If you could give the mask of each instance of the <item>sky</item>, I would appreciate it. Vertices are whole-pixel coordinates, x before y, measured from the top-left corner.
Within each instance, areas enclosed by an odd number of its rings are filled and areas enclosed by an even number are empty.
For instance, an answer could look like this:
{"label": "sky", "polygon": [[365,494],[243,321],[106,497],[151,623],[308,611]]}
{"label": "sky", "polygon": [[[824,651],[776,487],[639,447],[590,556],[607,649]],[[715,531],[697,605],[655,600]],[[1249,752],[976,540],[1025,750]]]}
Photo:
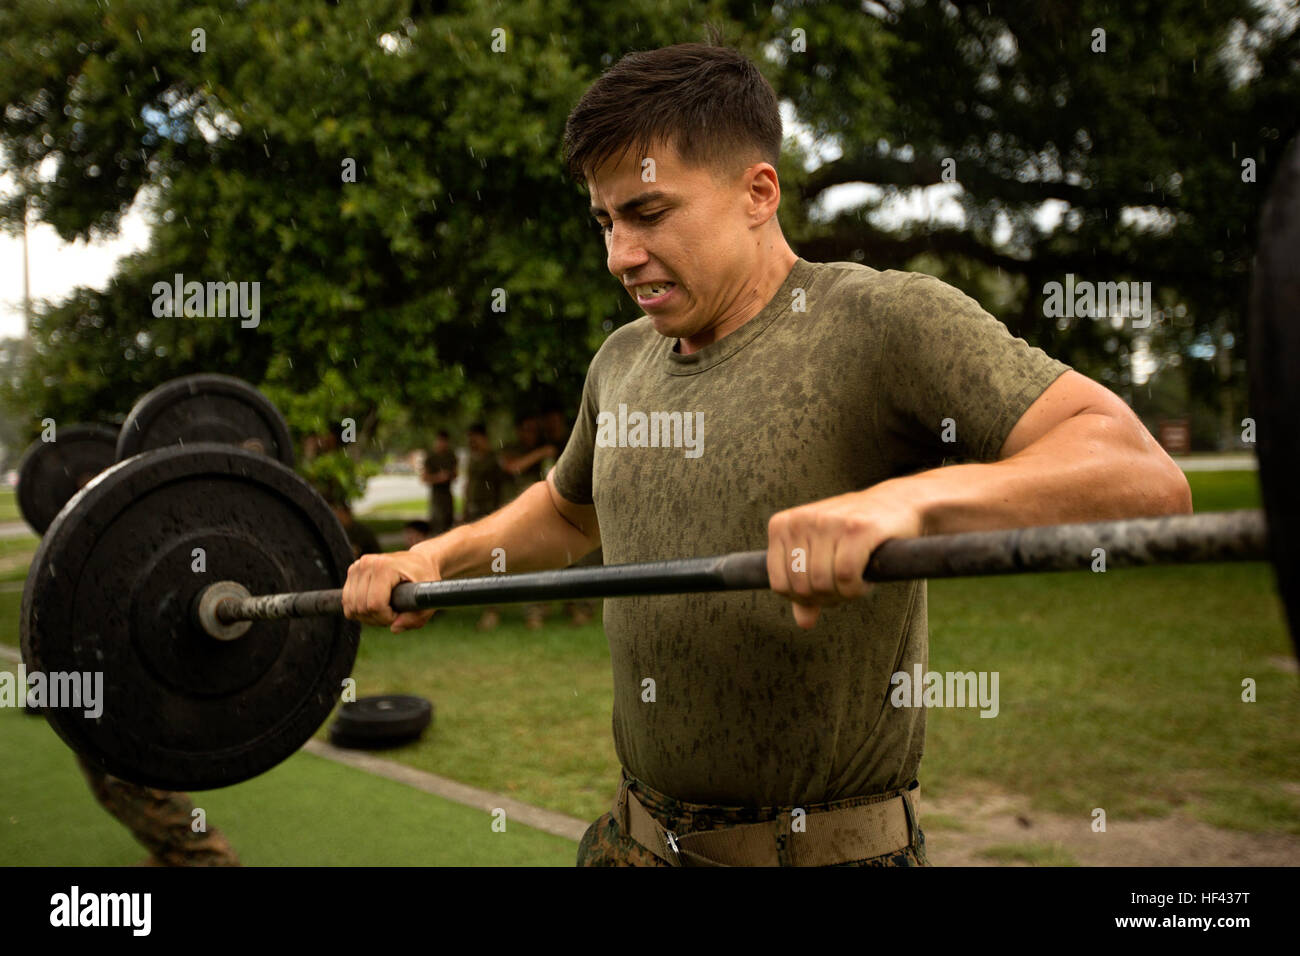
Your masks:
{"label": "sky", "polygon": [[[103,289],[116,270],[116,262],[123,256],[145,248],[149,237],[149,228],[138,201],[123,219],[120,234],[94,242],[63,243],[53,227],[42,223],[29,226],[28,235],[31,293],[33,299],[63,300],[79,285]],[[23,251],[21,235],[0,234],[0,337],[21,337],[26,333],[22,307],[23,283]],[[0,189],[8,189],[11,177],[0,178]]]}

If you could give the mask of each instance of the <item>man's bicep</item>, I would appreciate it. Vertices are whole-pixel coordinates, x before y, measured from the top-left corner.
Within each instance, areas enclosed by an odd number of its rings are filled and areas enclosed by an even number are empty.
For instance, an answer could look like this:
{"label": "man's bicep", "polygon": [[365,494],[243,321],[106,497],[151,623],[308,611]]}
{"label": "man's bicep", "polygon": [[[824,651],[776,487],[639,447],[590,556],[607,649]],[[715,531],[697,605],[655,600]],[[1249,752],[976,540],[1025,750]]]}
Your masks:
{"label": "man's bicep", "polygon": [[999,459],[1005,459],[1019,453],[1063,422],[1079,414],[1088,413],[1107,415],[1140,427],[1140,422],[1124,401],[1104,386],[1073,370],[1069,370],[1056,379],[1028,408],[1018,420],[1006,438],[999,453]]}
{"label": "man's bicep", "polygon": [[593,551],[601,542],[599,526],[595,504],[579,504],[566,499],[556,486],[555,479],[555,466],[545,476],[552,503],[558,513],[585,536],[593,544]]}

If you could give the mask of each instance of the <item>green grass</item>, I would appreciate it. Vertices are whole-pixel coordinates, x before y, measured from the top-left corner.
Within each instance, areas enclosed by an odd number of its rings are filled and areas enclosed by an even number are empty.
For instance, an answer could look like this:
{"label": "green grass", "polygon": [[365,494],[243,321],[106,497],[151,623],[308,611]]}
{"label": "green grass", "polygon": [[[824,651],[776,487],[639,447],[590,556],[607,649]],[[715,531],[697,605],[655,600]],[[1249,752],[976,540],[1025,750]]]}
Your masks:
{"label": "green grass", "polygon": [[35,552],[40,540],[35,534],[27,533],[16,536],[10,537],[0,537],[0,557],[8,557],[22,555],[29,557]]}
{"label": "green grass", "polygon": [[358,512],[357,517],[369,524],[372,517],[377,517],[428,518],[429,508],[429,501],[427,497],[406,501],[388,502],[371,509],[363,513]]}
{"label": "green grass", "polygon": [[[1260,563],[1131,569],[1119,572],[1026,576],[996,581],[942,581],[929,584],[931,669],[938,671],[995,671],[999,673],[1000,716],[986,720],[974,710],[931,710],[922,780],[937,797],[968,779],[986,780],[1032,796],[1039,807],[1082,817],[1100,805],[1112,816],[1162,815],[1178,808],[1209,822],[1246,829],[1300,831],[1300,801],[1289,791],[1300,756],[1300,699],[1294,678],[1269,661],[1291,655],[1269,567]],[[1258,703],[1241,701],[1243,678],[1258,682]]]}
{"label": "green grass", "polygon": [[[493,832],[488,814],[301,752],[271,771],[239,786],[191,794],[195,806],[205,810],[208,825],[224,832],[245,865],[528,866],[573,866],[577,846],[571,841],[506,821],[505,832]],[[0,709],[0,761],[7,771],[0,786],[0,861],[9,865],[130,865],[144,859],[148,853],[95,801],[70,752],[43,720],[8,708]]]}
{"label": "green grass", "polygon": [[1220,472],[1196,472],[1186,473],[1193,496],[1193,504],[1195,512],[1231,510],[1262,507],[1258,473],[1253,471],[1224,471]]}
{"label": "green grass", "polygon": [[21,521],[22,517],[17,505],[15,490],[10,488],[0,488],[0,522]]}
{"label": "green grass", "polygon": [[[428,495],[418,498],[381,504],[364,512],[357,512],[357,517],[365,520],[367,524],[372,524],[371,518],[399,517],[404,519],[419,518],[427,519],[429,515],[430,503]],[[456,513],[460,513],[463,508],[463,498],[459,496],[453,496],[453,508]]]}
{"label": "green grass", "polygon": [[1045,844],[1028,842],[1017,844],[1005,844],[989,847],[979,852],[978,856],[999,863],[1022,863],[1033,866],[1078,866],[1077,862],[1064,847],[1057,843]]}
{"label": "green grass", "polygon": [[33,534],[24,534],[19,536],[0,539],[0,582],[19,581],[25,580],[30,562],[39,544],[39,539]]}
{"label": "green grass", "polygon": [[970,829],[966,822],[960,818],[949,814],[937,813],[927,813],[923,806],[919,815],[926,832],[942,830],[960,832],[964,832]]}
{"label": "green grass", "polygon": [[[976,710],[930,710],[921,785],[936,796],[959,792],[972,781],[987,781],[1030,797],[1033,807],[1087,818],[1094,807],[1104,807],[1111,818],[1184,812],[1213,824],[1247,830],[1300,832],[1294,768],[1300,764],[1300,700],[1295,679],[1272,662],[1292,655],[1268,565],[1247,563],[932,582],[928,587],[932,670],[999,672],[1000,717],[983,720]],[[476,608],[441,612],[425,630],[400,636],[368,627],[354,673],[360,696],[399,691],[424,695],[436,703],[435,724],[419,743],[388,753],[391,759],[588,820],[606,811],[619,777],[609,728],[612,697],[608,648],[598,625],[574,630],[556,614],[540,633],[524,630],[520,606],[505,607],[502,627],[488,635],[475,632]],[[1197,510],[1222,510],[1259,504],[1254,472],[1190,473]],[[0,641],[15,644],[19,594],[0,592]],[[1241,681],[1248,676],[1258,683],[1258,702],[1241,702]],[[401,528],[400,518],[370,522],[378,531]],[[1,807],[9,784],[0,783]]]}
{"label": "green grass", "polygon": [[593,819],[607,810],[618,783],[618,769],[610,729],[612,689],[608,648],[602,629],[596,624],[575,628],[556,613],[541,632],[524,629],[521,606],[502,607],[502,626],[482,634],[473,629],[482,611],[475,609],[440,611],[424,630],[399,636],[378,628],[365,628],[354,672],[358,696],[413,692],[435,701],[435,731],[417,743],[389,755],[412,766],[585,819]]}

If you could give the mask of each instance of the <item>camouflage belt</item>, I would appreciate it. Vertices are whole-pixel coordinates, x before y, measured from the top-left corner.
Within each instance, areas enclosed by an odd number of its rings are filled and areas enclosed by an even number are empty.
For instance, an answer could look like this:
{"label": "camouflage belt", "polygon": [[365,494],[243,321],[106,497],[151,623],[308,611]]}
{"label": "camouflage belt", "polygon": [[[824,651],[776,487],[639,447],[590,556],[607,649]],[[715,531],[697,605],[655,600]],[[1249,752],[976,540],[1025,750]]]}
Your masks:
{"label": "camouflage belt", "polygon": [[664,828],[637,798],[633,788],[635,781],[625,775],[611,813],[624,834],[672,866],[830,866],[897,852],[917,842],[917,821],[915,800],[919,799],[919,787],[882,793],[878,801],[859,806],[808,812],[798,830],[784,813],[769,821],[679,834]]}

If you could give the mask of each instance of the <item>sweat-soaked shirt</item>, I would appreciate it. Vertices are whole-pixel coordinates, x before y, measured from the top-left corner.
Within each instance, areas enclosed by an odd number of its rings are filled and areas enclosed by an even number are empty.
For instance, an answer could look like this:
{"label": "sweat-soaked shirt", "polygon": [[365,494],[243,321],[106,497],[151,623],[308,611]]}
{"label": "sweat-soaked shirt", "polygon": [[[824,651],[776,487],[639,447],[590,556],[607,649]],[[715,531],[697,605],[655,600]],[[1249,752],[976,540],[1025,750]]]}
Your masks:
{"label": "sweat-soaked shirt", "polygon": [[[767,549],[767,521],[777,511],[867,487],[956,459],[992,461],[1021,415],[1067,367],[1016,337],[963,292],[926,275],[799,259],[772,300],[743,327],[692,354],[683,355],[643,317],[611,333],[590,363],[575,428],[556,467],[556,487],[568,501],[596,506],[606,565]],[[603,611],[615,685],[613,722],[616,753],[630,775],[681,801],[734,806],[795,807],[904,787],[916,778],[924,744],[925,710],[890,704],[891,674],[928,666],[926,582],[877,583],[868,597],[824,609],[812,631],[798,629],[788,600],[767,590],[606,599]]]}

